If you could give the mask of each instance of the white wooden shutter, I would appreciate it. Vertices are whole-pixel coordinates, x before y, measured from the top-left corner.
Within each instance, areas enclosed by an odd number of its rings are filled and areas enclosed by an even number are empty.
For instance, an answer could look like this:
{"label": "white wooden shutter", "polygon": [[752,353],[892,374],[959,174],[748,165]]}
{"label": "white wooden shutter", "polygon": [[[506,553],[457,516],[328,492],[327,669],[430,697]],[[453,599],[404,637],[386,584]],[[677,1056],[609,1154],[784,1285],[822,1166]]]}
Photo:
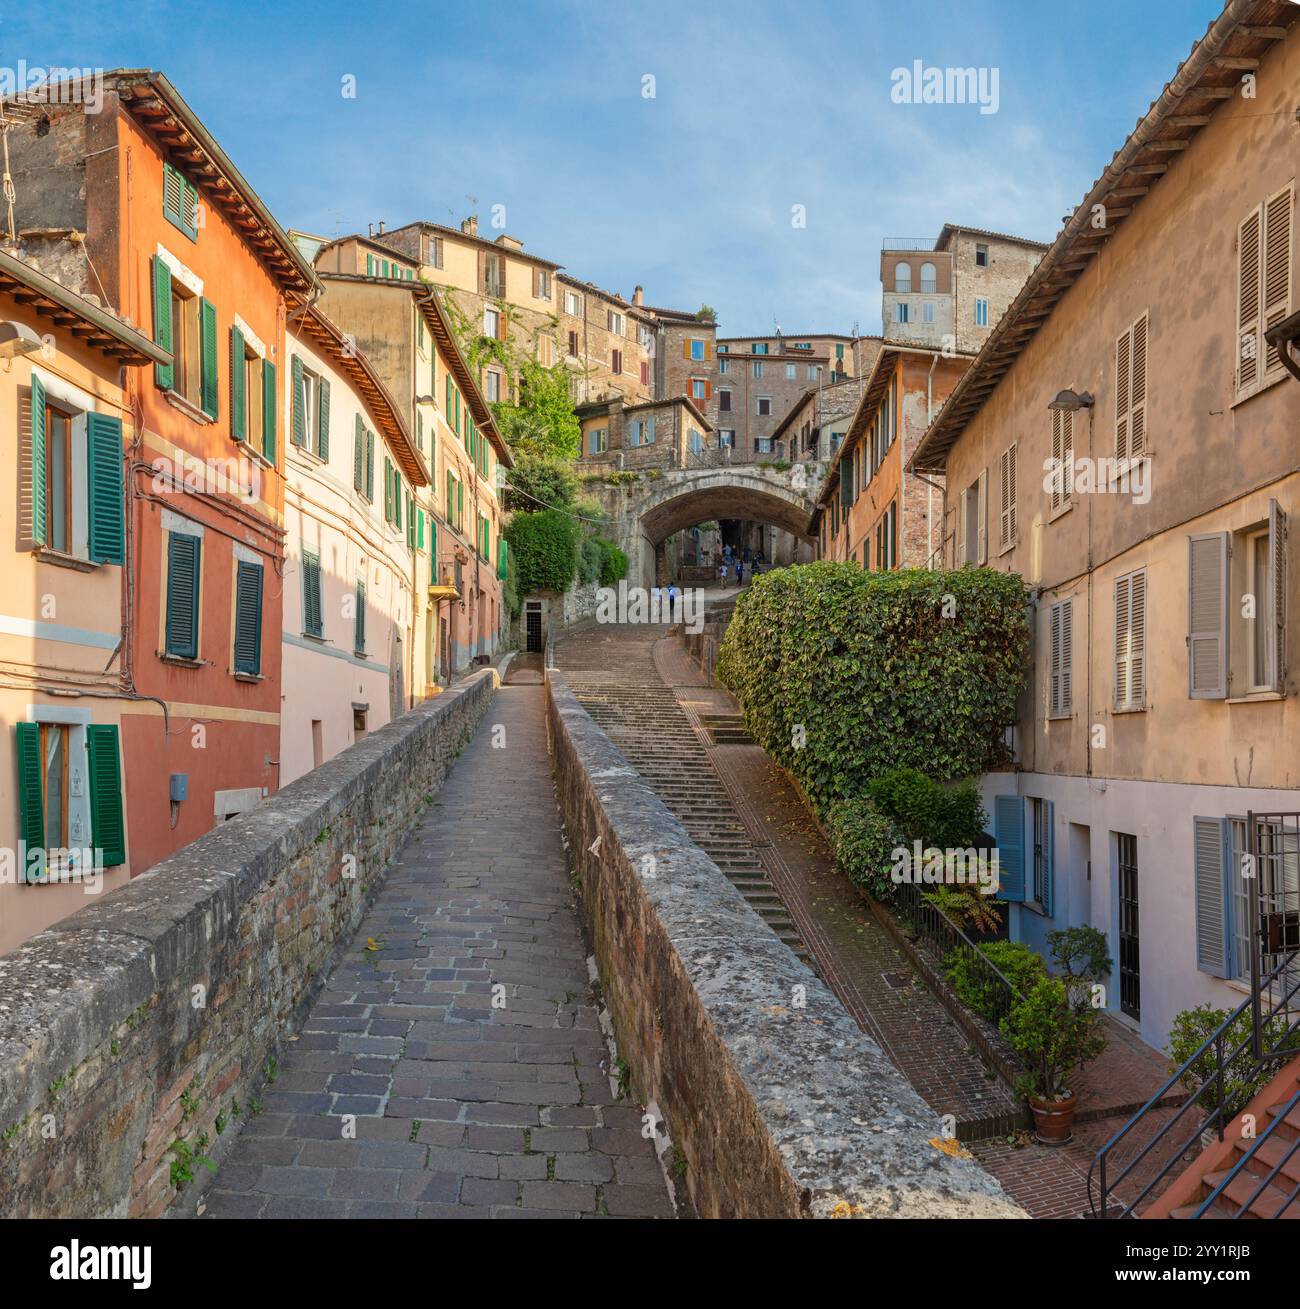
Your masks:
{"label": "white wooden shutter", "polygon": [[1017,446],[1013,444],[1000,456],[999,473],[1000,505],[999,526],[999,542],[1001,547],[1008,547],[1016,538],[1016,468]]}
{"label": "white wooden shutter", "polygon": [[961,566],[970,561],[968,550],[968,501],[970,494],[969,487],[960,493],[958,511],[958,518],[956,535],[957,539],[955,552],[957,565]]}
{"label": "white wooden shutter", "polygon": [[1129,678],[1130,703],[1135,706],[1145,705],[1146,629],[1146,589],[1147,575],[1144,569],[1131,575],[1130,581]]}
{"label": "white wooden shutter", "polygon": [[1261,214],[1257,208],[1239,225],[1238,250],[1237,391],[1242,392],[1254,385],[1259,375],[1259,355],[1262,345],[1260,338]]}
{"label": "white wooden shutter", "polygon": [[988,499],[987,489],[988,479],[988,469],[981,471],[978,483],[977,519],[978,527],[978,553],[977,564],[984,565],[987,561],[987,533]]}
{"label": "white wooden shutter", "polygon": [[1293,189],[1289,186],[1268,199],[1263,206],[1262,317],[1260,340],[1261,349],[1266,349],[1265,373],[1275,373],[1283,367],[1276,347],[1264,345],[1263,333],[1288,316],[1290,303],[1292,214],[1293,202]]}
{"label": "white wooden shutter", "polygon": [[1145,313],[1131,328],[1131,415],[1129,431],[1129,456],[1137,459],[1147,452],[1147,359],[1148,317]]}
{"label": "white wooden shutter", "polygon": [[1269,579],[1270,585],[1269,610],[1272,626],[1272,638],[1270,680],[1271,689],[1281,694],[1285,689],[1286,654],[1286,554],[1287,516],[1276,501],[1270,500],[1269,511]]}
{"label": "white wooden shutter", "polygon": [[1229,533],[1221,532],[1189,536],[1188,629],[1188,698],[1226,698],[1228,691],[1227,654]]}
{"label": "white wooden shutter", "polygon": [[1056,511],[1071,499],[1073,480],[1073,411],[1052,410],[1051,453],[1054,469],[1051,494],[1051,510]]}
{"label": "white wooden shutter", "polygon": [[1049,612],[1049,638],[1050,642],[1049,665],[1049,715],[1055,717],[1068,716],[1072,710],[1072,600],[1065,600],[1053,605]]}
{"label": "white wooden shutter", "polygon": [[1049,691],[1048,700],[1049,716],[1059,715],[1060,689],[1061,642],[1060,628],[1061,606],[1057,604],[1049,608]]}
{"label": "white wooden shutter", "polygon": [[1130,622],[1130,577],[1124,576],[1117,579],[1115,585],[1114,658],[1114,703],[1117,708],[1124,708],[1129,702],[1129,685],[1128,633]]}
{"label": "white wooden shutter", "polygon": [[1128,328],[1119,336],[1116,343],[1115,366],[1116,373],[1115,434],[1116,459],[1122,461],[1129,457],[1129,436],[1131,401],[1132,361],[1132,329]]}

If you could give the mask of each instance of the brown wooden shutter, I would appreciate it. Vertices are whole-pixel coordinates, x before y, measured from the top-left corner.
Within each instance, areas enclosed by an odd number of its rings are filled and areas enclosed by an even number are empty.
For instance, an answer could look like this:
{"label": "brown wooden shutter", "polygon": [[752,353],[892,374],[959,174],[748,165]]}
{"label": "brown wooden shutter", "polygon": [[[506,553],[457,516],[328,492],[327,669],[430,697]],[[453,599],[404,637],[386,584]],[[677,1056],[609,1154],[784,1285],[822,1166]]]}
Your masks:
{"label": "brown wooden shutter", "polygon": [[1116,343],[1115,365],[1116,373],[1116,427],[1115,438],[1116,458],[1122,461],[1129,457],[1129,435],[1131,400],[1132,360],[1132,328],[1121,333]]}

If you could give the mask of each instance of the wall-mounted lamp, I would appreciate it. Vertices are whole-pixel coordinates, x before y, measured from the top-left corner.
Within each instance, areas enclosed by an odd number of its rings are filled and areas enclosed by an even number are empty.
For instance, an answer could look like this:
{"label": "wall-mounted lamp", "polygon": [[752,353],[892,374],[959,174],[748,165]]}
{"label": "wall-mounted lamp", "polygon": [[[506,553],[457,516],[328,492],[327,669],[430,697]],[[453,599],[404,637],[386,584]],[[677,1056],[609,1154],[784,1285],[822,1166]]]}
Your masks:
{"label": "wall-mounted lamp", "polygon": [[1092,394],[1087,392],[1077,393],[1070,389],[1065,389],[1058,392],[1048,406],[1049,410],[1056,411],[1072,411],[1094,407],[1094,398]]}
{"label": "wall-mounted lamp", "polygon": [[0,325],[0,358],[11,359],[17,356],[34,354],[44,347],[41,338],[27,325],[12,321],[2,321]]}

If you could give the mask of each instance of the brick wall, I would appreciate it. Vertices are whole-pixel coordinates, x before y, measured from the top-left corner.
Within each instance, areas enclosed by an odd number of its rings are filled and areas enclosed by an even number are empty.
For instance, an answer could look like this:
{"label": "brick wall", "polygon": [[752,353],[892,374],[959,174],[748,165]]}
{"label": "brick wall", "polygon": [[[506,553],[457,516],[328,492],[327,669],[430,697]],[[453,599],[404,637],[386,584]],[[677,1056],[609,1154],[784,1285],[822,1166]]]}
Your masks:
{"label": "brick wall", "polygon": [[247,1116],[283,1040],[290,1036],[340,947],[355,930],[388,862],[440,786],[454,757],[486,710],[498,681],[494,670],[484,670],[370,735],[240,818],[227,823],[0,959],[0,1216],[159,1216],[175,1203],[189,1209],[210,1178],[206,1167],[193,1164],[194,1182],[178,1189],[171,1176],[178,1137],[200,1153],[200,1134],[208,1136],[207,1154],[217,1163],[233,1135],[235,1101]]}
{"label": "brick wall", "polygon": [[684,1183],[696,1212],[705,1217],[825,1217],[1024,1216],[973,1159],[951,1157],[933,1143],[940,1137],[939,1119],[852,1020],[832,992],[776,937],[583,710],[559,677],[551,676],[548,701],[557,790],[578,877],[582,915],[596,959],[620,1054],[630,1066],[633,1094],[661,1117],[685,1163]]}

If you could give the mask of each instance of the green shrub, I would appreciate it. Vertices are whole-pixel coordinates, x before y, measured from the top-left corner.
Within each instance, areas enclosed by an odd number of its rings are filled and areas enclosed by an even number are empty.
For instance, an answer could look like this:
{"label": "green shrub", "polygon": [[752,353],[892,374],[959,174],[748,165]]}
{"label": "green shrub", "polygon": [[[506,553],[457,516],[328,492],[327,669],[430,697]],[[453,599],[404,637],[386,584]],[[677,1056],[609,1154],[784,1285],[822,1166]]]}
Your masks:
{"label": "green shrub", "polygon": [[864,799],[838,801],[827,807],[824,817],[836,862],[852,881],[879,902],[888,902],[893,896],[893,884],[890,875],[896,849],[906,844],[902,833],[894,823]]}
{"label": "green shrub", "polygon": [[[945,975],[964,1004],[973,1011],[992,1021],[997,1021],[1005,991],[995,978],[990,978],[964,950],[952,950],[944,959]],[[1026,996],[1041,978],[1048,976],[1042,958],[1024,943],[1005,941],[981,943],[977,948],[1007,979],[1020,996]]]}
{"label": "green shrub", "polygon": [[594,584],[600,581],[601,568],[603,560],[603,554],[600,543],[593,537],[584,537],[580,543],[578,563],[578,577],[584,583]]}
{"label": "green shrub", "polygon": [[510,554],[518,567],[518,587],[520,594],[526,595],[539,590],[564,591],[574,579],[577,569],[580,527],[571,515],[559,510],[547,510],[534,513],[518,513],[513,516],[505,532]]}
{"label": "green shrub", "polygon": [[627,577],[628,557],[614,542],[604,538],[595,538],[601,552],[599,579],[601,586],[612,587]]}
{"label": "green shrub", "polygon": [[[1223,1039],[1223,1054],[1228,1057],[1240,1045],[1242,1050],[1226,1060],[1223,1102],[1229,1116],[1240,1111],[1279,1071],[1279,1063],[1257,1064],[1251,1052],[1251,1014],[1247,1009],[1228,1027]],[[1230,1016],[1229,1011],[1204,1004],[1179,1013],[1172,1022],[1167,1050],[1174,1071],[1193,1057],[1197,1050]],[[1215,1049],[1213,1045],[1192,1062],[1182,1081],[1184,1088],[1193,1093],[1214,1076],[1215,1068]],[[1279,1014],[1266,1024],[1265,1048],[1300,1047],[1300,1033],[1294,1033],[1288,1039],[1286,1018]],[[1211,1083],[1198,1098],[1196,1107],[1187,1112],[1198,1118],[1219,1106],[1218,1087]]]}
{"label": "green shrub", "polygon": [[720,652],[717,675],[742,703],[748,729],[773,757],[795,775],[820,810],[833,801],[862,794],[869,780],[904,765],[942,781],[975,776],[1006,760],[1005,727],[1016,719],[1016,701],[1025,683],[1028,653],[1025,587],[1018,576],[993,570],[867,572],[848,564],[821,562],[761,574],[740,597]]}
{"label": "green shrub", "polygon": [[1000,1030],[1028,1067],[1029,1073],[1017,1082],[1017,1089],[1023,1094],[1042,1100],[1059,1099],[1069,1094],[1070,1074],[1101,1053],[1105,1046],[1105,1038],[1095,1010],[1073,1007],[1064,983],[1058,978],[1041,977],[1000,1023]]}
{"label": "green shrub", "polygon": [[972,779],[949,787],[930,779],[917,769],[905,766],[893,769],[867,783],[867,793],[879,809],[893,817],[910,840],[921,840],[923,845],[944,849],[976,847],[980,845],[988,820],[976,785]]}
{"label": "green shrub", "polygon": [[1092,925],[1080,925],[1063,929],[1048,931],[1046,940],[1053,959],[1062,975],[1073,1003],[1079,1006],[1091,1005],[1093,987],[1112,971],[1113,964],[1105,934]]}

